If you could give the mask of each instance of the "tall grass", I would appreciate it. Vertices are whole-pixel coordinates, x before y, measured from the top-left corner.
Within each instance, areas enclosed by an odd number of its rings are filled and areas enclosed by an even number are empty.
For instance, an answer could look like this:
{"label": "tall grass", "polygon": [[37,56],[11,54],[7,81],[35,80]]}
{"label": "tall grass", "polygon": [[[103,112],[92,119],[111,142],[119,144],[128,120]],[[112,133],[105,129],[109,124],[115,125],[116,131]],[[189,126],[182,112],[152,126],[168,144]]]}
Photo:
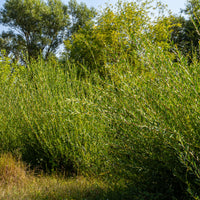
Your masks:
{"label": "tall grass", "polygon": [[[83,77],[76,65],[66,64],[64,72],[57,62],[46,62],[39,60],[31,65],[30,72],[24,71],[20,73],[16,72],[14,80],[8,79],[1,80],[0,101],[0,151],[18,153],[22,154],[22,159],[34,166],[51,171],[64,171],[68,174],[96,174],[107,177],[125,178],[128,182],[128,192],[140,199],[199,199],[200,173],[199,155],[200,133],[200,107],[199,103],[200,85],[200,63],[194,58],[193,63],[188,64],[187,59],[178,52],[168,53],[147,40],[143,44],[142,48],[145,49],[140,59],[140,70],[136,70],[136,67],[123,60],[119,60],[117,67],[107,66],[110,71],[109,76],[101,77],[96,73],[85,72]],[[124,70],[116,70],[122,68]]]}
{"label": "tall grass", "polygon": [[91,81],[86,79],[82,81],[77,78],[75,66],[71,67],[66,75],[58,66],[54,66],[50,63],[46,64],[42,61],[32,65],[31,79],[28,74],[20,77],[17,81],[11,85],[3,84],[1,98],[2,103],[1,114],[2,118],[1,122],[2,130],[1,139],[2,149],[8,151],[18,149],[22,154],[24,159],[34,165],[41,165],[41,167],[48,169],[59,169],[63,167],[66,171],[75,173],[82,170],[82,166],[85,171],[95,171],[101,169],[102,160],[106,159],[104,155],[107,150],[107,141],[105,118],[99,110],[98,102],[101,97],[96,91],[96,86],[91,85]]}
{"label": "tall grass", "polygon": [[200,70],[199,63],[194,59],[192,64],[188,64],[187,58],[183,57],[178,51],[174,54],[169,54],[161,49],[152,45],[149,41],[144,46],[145,52],[141,61],[145,70],[136,76],[132,74],[133,72],[130,65],[125,75],[119,75],[121,84],[118,90],[117,101],[113,100],[111,110],[109,112],[118,135],[112,151],[118,161],[119,169],[124,169],[124,173],[133,180],[138,180],[138,184],[143,184],[141,194],[143,196],[145,191],[148,198],[157,199],[163,199],[163,193],[166,199],[171,199],[173,195],[178,199],[188,199],[187,192],[194,198],[199,199],[199,146],[200,116],[199,93],[200,89],[199,84],[199,74]]}

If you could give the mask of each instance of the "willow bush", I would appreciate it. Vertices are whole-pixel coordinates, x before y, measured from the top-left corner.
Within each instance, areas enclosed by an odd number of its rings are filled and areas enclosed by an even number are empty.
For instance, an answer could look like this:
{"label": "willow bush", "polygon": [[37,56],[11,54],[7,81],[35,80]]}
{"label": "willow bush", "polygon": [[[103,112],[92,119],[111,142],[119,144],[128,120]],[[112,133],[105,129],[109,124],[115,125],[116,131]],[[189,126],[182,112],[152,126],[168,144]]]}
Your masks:
{"label": "willow bush", "polygon": [[[102,60],[103,64],[103,77],[102,70],[89,70],[87,63],[81,62],[74,64],[67,62],[62,66],[55,58],[45,62],[39,58],[27,68],[9,63],[8,58],[0,62],[1,69],[0,74],[1,78],[0,119],[0,152],[9,151],[22,154],[22,158],[33,166],[51,171],[64,171],[68,174],[98,175],[112,180],[123,179],[127,184],[127,190],[123,194],[123,198],[132,199],[199,199],[200,176],[199,172],[200,110],[199,100],[200,88],[200,62],[194,57],[192,62],[188,62],[188,58],[180,53],[170,41],[170,18],[163,17],[158,19],[158,24],[149,24],[150,31],[145,32],[139,29],[136,35],[128,41],[136,41],[134,48],[130,51],[122,51],[129,43],[121,43],[127,36],[122,37],[119,43],[108,39],[105,50],[110,47],[110,53],[106,54],[100,52],[99,59],[106,55]],[[116,26],[116,34],[121,33],[117,26],[117,15],[113,14],[108,20],[114,20],[114,24],[110,22],[105,26],[98,26],[93,31],[99,30],[101,35],[96,35],[98,43],[88,43],[88,47],[95,50],[95,45],[104,43],[99,43],[99,38],[110,37],[113,32],[112,28]],[[72,52],[82,46],[84,35],[76,34]],[[129,4],[124,4],[125,13],[120,12],[120,17],[129,13]],[[79,50],[81,56],[89,50],[84,48]],[[9,71],[10,66],[16,70],[7,74],[2,71]],[[164,38],[160,38],[160,34],[164,28],[165,30]],[[106,18],[102,17],[99,23],[104,23]],[[117,62],[112,62],[112,58],[120,58]],[[105,15],[113,13],[108,9]],[[139,40],[134,40],[140,34]],[[101,65],[101,61],[97,59],[98,64]],[[92,62],[90,57],[86,57]]]}
{"label": "willow bush", "polygon": [[[178,199],[188,199],[191,194],[198,199],[199,195],[198,189],[199,187],[199,163],[198,159],[199,127],[199,64],[195,62],[189,65],[186,58],[176,52],[178,61],[174,62],[174,55],[167,54],[159,48],[151,45],[149,41],[146,45],[146,52],[142,61],[147,68],[146,72],[133,75],[131,65],[126,74],[120,75],[120,85],[117,89],[116,95],[113,99],[109,110],[110,116],[115,132],[115,139],[111,147],[111,152],[117,157],[116,170],[117,174],[123,174],[133,180],[139,180],[134,184],[143,184],[141,195],[148,191],[146,198],[152,195],[159,195],[151,197],[154,199],[162,199],[159,194],[164,195],[166,200],[174,196]],[[112,89],[116,87],[116,83]]]}
{"label": "willow bush", "polygon": [[7,79],[1,83],[1,133],[0,137],[1,143],[1,152],[9,151],[22,154],[22,158],[33,166],[37,166],[49,171],[56,170],[63,170],[67,173],[90,174],[104,174],[129,180],[129,186],[132,191],[135,187],[140,192],[141,198],[164,199],[175,197],[177,199],[194,196],[198,199],[199,193],[199,153],[198,149],[199,139],[199,63],[194,59],[192,64],[188,64],[187,59],[178,52],[171,54],[147,41],[142,44],[146,50],[141,61],[144,70],[137,73],[134,67],[127,63],[122,67],[126,68],[126,72],[116,71],[114,77],[102,78],[97,74],[90,74],[81,78],[76,66],[69,64],[68,69],[65,73],[56,61],[47,63],[41,60],[32,64],[31,69],[17,75],[14,82]]}
{"label": "willow bush", "polygon": [[105,119],[98,110],[98,100],[102,96],[98,96],[93,86],[89,80],[80,81],[77,77],[75,66],[71,66],[71,70],[66,75],[56,64],[48,63],[42,61],[32,64],[31,79],[28,71],[25,76],[21,76],[15,83],[11,85],[3,84],[1,89],[1,137],[1,149],[9,151],[17,150],[21,152],[25,160],[35,166],[38,165],[49,170],[58,169],[64,169],[68,173],[80,171],[83,167],[85,172],[100,170],[100,165],[104,164],[100,161],[105,159],[104,154],[107,148],[106,141],[106,128]]}

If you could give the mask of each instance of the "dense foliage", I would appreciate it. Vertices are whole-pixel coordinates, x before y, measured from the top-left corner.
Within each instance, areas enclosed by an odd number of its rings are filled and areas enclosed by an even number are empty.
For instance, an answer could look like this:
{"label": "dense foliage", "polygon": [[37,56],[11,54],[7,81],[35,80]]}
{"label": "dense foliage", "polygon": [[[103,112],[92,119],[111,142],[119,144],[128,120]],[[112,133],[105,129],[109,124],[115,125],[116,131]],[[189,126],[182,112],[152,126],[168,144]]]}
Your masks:
{"label": "dense foliage", "polygon": [[54,1],[50,0],[46,3],[40,0],[24,0],[8,0],[5,4],[3,9],[1,9],[0,22],[12,28],[18,32],[13,32],[3,33],[1,41],[1,47],[5,48],[11,52],[16,59],[20,59],[25,62],[26,58],[23,54],[27,55],[29,62],[31,58],[36,58],[42,51],[46,60],[50,53],[55,51],[55,50],[62,41],[62,36],[67,25],[69,17],[66,12],[66,7],[62,4],[60,0],[56,0]]}
{"label": "dense foliage", "polygon": [[189,57],[189,62],[191,61],[194,55],[199,59],[199,51],[200,23],[200,11],[199,13],[200,4],[198,0],[189,0],[187,4],[186,9],[182,10],[186,17],[181,16],[177,16],[173,19],[173,23],[177,25],[173,26],[171,38],[174,43],[183,54]]}
{"label": "dense foliage", "polygon": [[[90,21],[70,38],[64,42],[67,54],[67,58],[71,61],[75,61],[75,63],[85,65],[90,70],[95,69],[102,73],[108,73],[108,71],[113,69],[106,69],[112,65],[115,69],[114,65],[126,61],[137,67],[140,63],[141,57],[143,53],[142,45],[144,37],[151,38],[154,44],[162,48],[169,49],[170,45],[169,40],[172,26],[176,26],[172,22],[172,16],[165,17],[163,16],[155,17],[153,22],[150,17],[150,10],[149,6],[152,7],[149,3],[145,2],[140,4],[132,2],[131,3],[125,2],[118,2],[117,6],[107,6],[96,18],[95,24]],[[158,10],[163,8],[159,3],[156,7]]]}
{"label": "dense foliage", "polygon": [[4,5],[4,8],[0,10],[0,23],[9,27],[13,31],[4,32],[1,34],[0,41],[0,46],[2,49],[6,49],[7,53],[15,60],[19,60],[24,63],[30,62],[32,59],[36,59],[39,55],[43,55],[44,60],[48,58],[53,54],[55,54],[57,49],[63,42],[65,35],[69,35],[75,32],[87,22],[90,19],[94,17],[95,13],[95,9],[88,9],[84,3],[80,5],[74,0],[69,1],[69,6],[64,5],[60,0],[50,0],[46,1],[40,0],[7,0]]}
{"label": "dense foliage", "polygon": [[[112,9],[109,5],[97,18],[95,22],[88,18],[79,30],[75,30],[65,42],[66,49],[65,58],[61,60],[51,57],[47,61],[41,56],[31,62],[27,67],[18,63],[12,62],[5,52],[2,52],[0,64],[0,152],[10,152],[14,155],[20,154],[22,159],[34,167],[40,168],[48,172],[57,171],[64,172],[69,175],[76,174],[88,176],[96,175],[105,179],[118,182],[126,182],[126,188],[118,199],[139,199],[166,200],[171,199],[184,200],[200,198],[200,165],[199,161],[200,127],[200,63],[197,55],[193,54],[192,58],[183,53],[170,39],[174,27],[178,27],[172,16],[161,15],[153,21],[149,18],[148,11],[149,3],[121,3]],[[78,8],[82,11],[87,9],[83,5]]]}

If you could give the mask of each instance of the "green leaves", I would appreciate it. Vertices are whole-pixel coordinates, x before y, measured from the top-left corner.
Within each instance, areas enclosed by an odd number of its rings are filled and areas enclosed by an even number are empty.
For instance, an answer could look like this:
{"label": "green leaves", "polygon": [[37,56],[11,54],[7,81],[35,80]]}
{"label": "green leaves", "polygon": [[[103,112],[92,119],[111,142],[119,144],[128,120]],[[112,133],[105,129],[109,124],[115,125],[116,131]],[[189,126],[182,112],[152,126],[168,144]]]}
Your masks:
{"label": "green leaves", "polygon": [[96,10],[92,7],[93,8],[88,8],[85,3],[82,3],[78,4],[76,0],[70,0],[68,6],[68,12],[72,19],[70,25],[70,29],[69,27],[68,34],[69,36],[76,32],[81,28],[84,28],[86,26],[87,22],[91,21],[96,15]]}
{"label": "green leaves", "polygon": [[94,18],[96,14],[96,12],[94,8],[89,9],[84,3],[78,4],[75,0],[71,0],[67,6],[62,3],[61,0],[50,0],[46,1],[40,0],[7,0],[0,12],[0,23],[4,25],[9,26],[13,30],[12,34],[10,33],[5,33],[1,35],[1,40],[0,47],[8,52],[9,56],[11,53],[17,60],[20,54],[20,61],[27,62],[27,57],[30,64],[31,59],[36,59],[41,54],[46,61],[50,55],[55,54],[60,44],[62,44],[64,36],[71,37],[72,34],[78,31],[81,27],[85,27],[87,22]]}
{"label": "green leaves", "polygon": [[146,42],[146,38],[148,38],[161,48],[167,51],[170,47],[171,43],[169,42],[171,33],[171,17],[167,17],[161,16],[152,21],[149,16],[149,13],[152,6],[150,2],[125,2],[124,3],[120,2],[114,6],[108,6],[100,13],[96,17],[95,22],[89,21],[78,31],[73,34],[71,38],[65,41],[66,53],[69,59],[74,61],[77,63],[86,65],[89,70],[97,70],[105,76],[110,76],[115,71],[122,70],[115,66],[120,64],[120,68],[126,61],[134,65],[132,66],[140,67],[141,62],[140,62],[142,55],[145,51],[143,42]]}
{"label": "green leaves", "polygon": [[184,55],[189,57],[189,61],[191,62],[193,57],[197,57],[199,60],[199,38],[200,32],[199,34],[200,26],[200,11],[199,13],[200,6],[200,2],[196,0],[188,0],[186,5],[186,9],[182,10],[187,17],[177,16],[172,20],[172,23],[180,24],[177,27],[177,25],[172,28],[172,41],[176,44],[178,48]]}
{"label": "green leaves", "polygon": [[[66,7],[62,4],[60,0],[50,0],[46,2],[41,0],[7,0],[0,12],[0,23],[9,27],[16,31],[12,33],[12,38],[19,38],[15,41],[19,47],[15,49],[21,54],[21,59],[25,60],[23,53],[28,55],[28,61],[30,62],[32,58],[37,58],[39,54],[43,54],[46,60],[52,52],[54,53],[55,51],[62,42],[65,30],[69,22],[69,18]],[[13,50],[5,45],[1,46],[9,52],[13,52]],[[1,37],[4,42],[9,38],[9,34],[8,37]]]}

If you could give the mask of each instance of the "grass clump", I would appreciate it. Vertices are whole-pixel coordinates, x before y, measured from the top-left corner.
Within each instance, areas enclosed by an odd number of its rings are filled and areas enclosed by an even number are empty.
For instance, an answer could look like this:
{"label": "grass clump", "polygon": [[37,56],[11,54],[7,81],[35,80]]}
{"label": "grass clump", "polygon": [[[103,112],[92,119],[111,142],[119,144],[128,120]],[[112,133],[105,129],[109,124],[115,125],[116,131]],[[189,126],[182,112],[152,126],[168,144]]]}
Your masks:
{"label": "grass clump", "polygon": [[[49,199],[47,200],[66,199],[70,200],[75,199],[105,199],[109,196],[115,198],[113,183],[109,183],[96,178],[86,178],[82,176],[67,178],[64,176],[53,174],[55,175],[45,175],[40,170],[40,173],[29,170],[21,160],[17,160],[9,153],[7,154],[1,154],[0,159],[0,200],[11,200],[9,199],[23,200],[35,199],[42,200]],[[122,186],[125,187],[125,185]]]}
{"label": "grass clump", "polygon": [[8,154],[1,154],[0,157],[0,183],[5,185],[8,184],[20,184],[24,182],[26,180],[27,176],[26,171],[27,171],[25,166],[21,161],[17,161],[10,153]]}

